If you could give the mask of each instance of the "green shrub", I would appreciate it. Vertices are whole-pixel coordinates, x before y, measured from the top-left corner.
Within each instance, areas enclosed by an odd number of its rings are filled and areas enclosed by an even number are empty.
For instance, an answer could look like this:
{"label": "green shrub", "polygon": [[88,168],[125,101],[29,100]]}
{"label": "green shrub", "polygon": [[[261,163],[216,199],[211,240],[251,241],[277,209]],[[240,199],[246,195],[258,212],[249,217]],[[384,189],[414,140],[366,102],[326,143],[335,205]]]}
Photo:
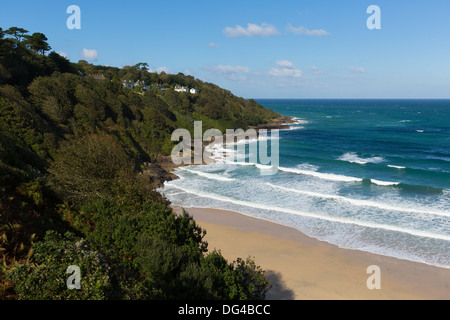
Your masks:
{"label": "green shrub", "polygon": [[[46,235],[44,240],[33,245],[34,254],[28,262],[12,269],[8,274],[9,279],[16,282],[15,288],[19,299],[36,300],[100,300],[114,298],[114,282],[111,276],[111,266],[102,254],[91,250],[85,240],[77,238],[72,234],[68,233],[62,236],[50,230]],[[65,272],[72,265],[78,266],[81,270],[81,290],[67,288],[67,279],[71,276]]]}

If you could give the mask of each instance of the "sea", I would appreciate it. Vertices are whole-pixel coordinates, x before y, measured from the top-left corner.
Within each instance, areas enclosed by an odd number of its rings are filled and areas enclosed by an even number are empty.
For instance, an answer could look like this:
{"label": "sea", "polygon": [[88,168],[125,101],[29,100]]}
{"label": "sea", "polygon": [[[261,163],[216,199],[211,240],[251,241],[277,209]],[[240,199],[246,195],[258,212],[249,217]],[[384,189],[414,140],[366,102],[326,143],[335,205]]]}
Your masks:
{"label": "sea", "polygon": [[[294,119],[294,123],[265,139],[252,139],[209,148],[216,161],[209,165],[179,167],[175,172],[180,178],[167,183],[158,190],[176,206],[225,209],[295,228],[309,236],[344,248],[369,252],[446,268],[450,268],[450,100],[265,100],[256,100],[267,108]],[[260,165],[260,158],[251,153],[256,150],[265,152],[278,159],[277,171],[265,175],[268,165]],[[238,148],[244,142],[245,148]],[[272,147],[275,142],[279,148]]]}

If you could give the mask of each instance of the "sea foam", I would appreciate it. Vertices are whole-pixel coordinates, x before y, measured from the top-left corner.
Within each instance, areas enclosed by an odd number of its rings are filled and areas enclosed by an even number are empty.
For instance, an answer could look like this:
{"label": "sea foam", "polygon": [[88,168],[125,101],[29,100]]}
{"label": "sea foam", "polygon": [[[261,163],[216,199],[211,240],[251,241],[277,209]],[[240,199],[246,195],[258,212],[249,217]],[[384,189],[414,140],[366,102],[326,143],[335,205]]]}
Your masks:
{"label": "sea foam", "polygon": [[[312,170],[306,170],[297,168],[278,167],[278,170],[289,173],[311,176],[317,178],[324,180],[339,182],[362,182],[363,180],[362,178],[358,178],[354,177],[329,173],[323,173]],[[225,163],[230,164],[245,166],[254,166],[260,169],[272,169],[271,166],[254,163],[234,161],[225,161]]]}
{"label": "sea foam", "polygon": [[200,197],[207,198],[223,202],[229,202],[240,206],[244,206],[264,210],[279,212],[322,220],[350,225],[355,225],[375,229],[379,229],[409,234],[415,236],[423,237],[447,241],[450,241],[450,236],[431,232],[383,224],[364,221],[342,217],[333,217],[316,213],[306,212],[287,208],[283,208],[272,205],[265,204],[236,199],[221,195],[213,194],[208,192],[185,188],[174,184],[169,184],[174,188]]}
{"label": "sea foam", "polygon": [[372,179],[370,179],[372,183],[380,186],[393,186],[398,185],[401,183],[399,182],[394,182],[384,181]]}
{"label": "sea foam", "polygon": [[348,153],[346,153],[341,156],[337,160],[345,161],[364,165],[368,163],[380,163],[385,161],[386,160],[382,157],[377,157],[379,156],[366,158],[359,157],[356,153],[352,152]]}
{"label": "sea foam", "polygon": [[314,192],[289,188],[272,184],[267,182],[266,184],[271,187],[277,189],[285,191],[304,195],[308,196],[321,198],[326,199],[331,199],[346,202],[358,206],[363,206],[372,207],[384,210],[389,210],[401,212],[405,212],[421,214],[428,214],[440,216],[450,217],[450,212],[440,211],[436,210],[422,209],[395,206],[383,203],[368,200],[356,199],[335,195],[325,194]]}
{"label": "sea foam", "polygon": [[335,174],[329,173],[323,173],[315,171],[305,170],[294,168],[279,167],[279,170],[282,171],[291,173],[304,175],[311,176],[321,179],[332,181],[341,182],[361,182],[364,180],[361,178],[359,178],[342,175]]}
{"label": "sea foam", "polygon": [[306,120],[299,118],[294,118],[291,120],[295,121],[294,124],[309,124],[310,122]]}
{"label": "sea foam", "polygon": [[209,179],[220,181],[224,181],[228,182],[235,181],[235,179],[226,177],[216,174],[209,173],[200,171],[192,170],[182,167],[177,169],[189,172],[206,178]]}
{"label": "sea foam", "polygon": [[398,169],[406,169],[406,167],[402,166],[392,165],[388,165],[388,167]]}

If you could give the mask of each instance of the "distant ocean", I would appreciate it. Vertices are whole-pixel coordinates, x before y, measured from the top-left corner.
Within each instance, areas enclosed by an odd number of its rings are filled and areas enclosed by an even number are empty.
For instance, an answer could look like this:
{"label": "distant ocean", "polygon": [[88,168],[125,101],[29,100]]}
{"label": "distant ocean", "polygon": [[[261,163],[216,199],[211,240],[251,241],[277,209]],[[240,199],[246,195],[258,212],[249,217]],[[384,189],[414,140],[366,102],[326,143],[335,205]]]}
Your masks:
{"label": "distant ocean", "polygon": [[[212,165],[182,167],[175,172],[181,179],[168,182],[160,190],[173,204],[185,207],[201,207],[225,209],[293,227],[312,237],[346,248],[355,249],[450,268],[450,100],[257,100],[265,107],[287,116],[295,117],[296,123],[279,132],[279,172],[274,176],[261,175],[262,166],[246,162],[246,155],[237,155],[234,146],[227,146],[227,151],[216,154],[218,162]],[[238,162],[232,163],[225,155],[238,157]]]}

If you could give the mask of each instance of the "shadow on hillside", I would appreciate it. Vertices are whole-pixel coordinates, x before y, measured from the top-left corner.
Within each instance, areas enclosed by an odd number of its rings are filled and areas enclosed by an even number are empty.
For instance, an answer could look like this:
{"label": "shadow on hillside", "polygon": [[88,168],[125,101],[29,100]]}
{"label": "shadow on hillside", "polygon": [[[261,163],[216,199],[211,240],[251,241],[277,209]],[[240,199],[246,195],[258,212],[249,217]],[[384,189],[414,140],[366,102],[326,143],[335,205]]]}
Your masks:
{"label": "shadow on hillside", "polygon": [[285,282],[283,281],[281,273],[270,270],[268,270],[265,274],[266,277],[270,282],[272,286],[270,290],[267,292],[266,297],[267,300],[294,300],[295,298],[294,292],[286,286]]}

